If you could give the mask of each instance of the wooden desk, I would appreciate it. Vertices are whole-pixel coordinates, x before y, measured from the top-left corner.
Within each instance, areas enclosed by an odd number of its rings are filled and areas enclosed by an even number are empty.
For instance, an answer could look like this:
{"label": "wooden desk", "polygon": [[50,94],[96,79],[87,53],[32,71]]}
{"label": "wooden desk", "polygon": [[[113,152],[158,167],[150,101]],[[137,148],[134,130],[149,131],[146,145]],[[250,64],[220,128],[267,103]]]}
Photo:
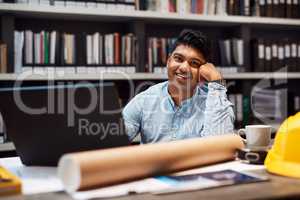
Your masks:
{"label": "wooden desk", "polygon": [[[254,183],[241,185],[229,186],[211,189],[189,192],[178,193],[165,195],[161,195],[143,194],[124,196],[125,197],[111,198],[117,200],[162,200],[160,199],[169,200],[196,200],[203,199],[207,200],[214,199],[230,200],[249,199],[300,199],[300,179],[296,179],[290,178],[274,175],[268,173],[263,170],[254,170],[255,173],[265,175],[269,177],[270,181],[266,182]],[[56,192],[54,193],[48,193],[32,195],[22,196],[18,196],[4,197],[0,199],[7,200],[37,200],[35,199],[44,200],[68,200],[72,198],[63,192]]]}

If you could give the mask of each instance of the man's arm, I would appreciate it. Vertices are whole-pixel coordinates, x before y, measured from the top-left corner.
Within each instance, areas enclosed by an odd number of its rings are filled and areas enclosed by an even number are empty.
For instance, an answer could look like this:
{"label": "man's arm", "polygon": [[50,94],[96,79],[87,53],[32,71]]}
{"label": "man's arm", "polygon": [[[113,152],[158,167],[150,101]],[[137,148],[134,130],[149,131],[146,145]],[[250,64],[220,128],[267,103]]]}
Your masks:
{"label": "man's arm", "polygon": [[225,87],[224,86],[217,83],[211,82],[212,83],[208,83],[208,90],[206,102],[206,106],[204,114],[205,114],[204,119],[204,128],[202,134],[205,135],[216,135],[229,133],[233,133],[234,125],[234,118],[235,120],[233,109],[233,104],[229,102],[227,98],[226,91],[227,91]]}
{"label": "man's arm", "polygon": [[233,110],[233,104],[229,102],[226,94],[227,90],[225,86],[214,82],[222,79],[222,77],[220,73],[215,67],[212,63],[207,63],[201,66],[199,72],[199,83],[208,82],[208,86],[206,83],[203,87],[206,87],[207,94],[205,113],[204,127],[203,131],[203,135],[216,135],[220,134],[233,133],[234,125],[234,120],[235,118]]}
{"label": "man's arm", "polygon": [[125,107],[122,112],[122,115],[124,120],[126,132],[128,136],[130,141],[132,141],[137,135],[140,132],[142,115],[142,101],[143,99],[141,95],[139,94],[140,95],[136,95]]}

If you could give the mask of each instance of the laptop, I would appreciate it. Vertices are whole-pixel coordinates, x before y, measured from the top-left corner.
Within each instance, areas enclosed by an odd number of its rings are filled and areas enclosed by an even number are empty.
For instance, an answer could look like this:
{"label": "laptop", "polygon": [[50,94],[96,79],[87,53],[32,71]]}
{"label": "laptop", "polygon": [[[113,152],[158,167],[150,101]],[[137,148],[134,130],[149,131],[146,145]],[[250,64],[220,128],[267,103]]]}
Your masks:
{"label": "laptop", "polygon": [[129,145],[130,143],[125,131],[124,125],[121,114],[121,108],[117,92],[113,82],[103,82],[101,83],[83,83],[40,85],[24,85],[0,88],[0,109],[6,128],[7,135],[15,145],[16,151],[23,164],[27,165],[56,166],[60,157],[65,153],[107,148]]}

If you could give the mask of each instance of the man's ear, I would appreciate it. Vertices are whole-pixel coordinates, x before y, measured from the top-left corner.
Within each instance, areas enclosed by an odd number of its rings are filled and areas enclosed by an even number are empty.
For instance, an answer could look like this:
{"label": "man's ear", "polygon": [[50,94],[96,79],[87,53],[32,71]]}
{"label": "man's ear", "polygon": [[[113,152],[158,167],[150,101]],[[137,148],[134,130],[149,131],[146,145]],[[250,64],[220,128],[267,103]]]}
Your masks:
{"label": "man's ear", "polygon": [[167,64],[166,62],[167,66],[168,67],[171,60],[171,55],[169,55],[167,59]]}

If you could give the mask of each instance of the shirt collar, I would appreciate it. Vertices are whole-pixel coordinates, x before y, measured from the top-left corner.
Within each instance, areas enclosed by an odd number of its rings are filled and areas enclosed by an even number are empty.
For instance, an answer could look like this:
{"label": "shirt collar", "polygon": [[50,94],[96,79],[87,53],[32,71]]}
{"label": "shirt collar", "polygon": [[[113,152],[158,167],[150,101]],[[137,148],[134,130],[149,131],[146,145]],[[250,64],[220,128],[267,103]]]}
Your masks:
{"label": "shirt collar", "polygon": [[[200,93],[200,89],[197,85],[194,93],[192,97],[185,100],[181,103],[181,107],[185,107],[191,105]],[[177,109],[177,108],[171,96],[168,91],[168,81],[166,81],[165,87],[163,89],[163,93],[164,97],[167,97],[169,102],[171,105],[174,111]]]}

